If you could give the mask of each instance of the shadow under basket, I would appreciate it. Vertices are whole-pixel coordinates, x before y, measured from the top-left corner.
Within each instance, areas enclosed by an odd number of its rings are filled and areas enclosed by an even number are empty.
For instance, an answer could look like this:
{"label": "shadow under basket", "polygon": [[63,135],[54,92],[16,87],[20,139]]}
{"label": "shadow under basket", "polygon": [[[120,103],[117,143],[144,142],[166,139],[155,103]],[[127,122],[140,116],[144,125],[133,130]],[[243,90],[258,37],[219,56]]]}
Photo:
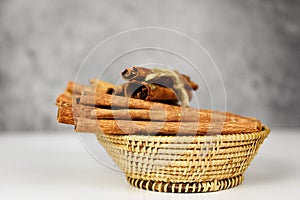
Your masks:
{"label": "shadow under basket", "polygon": [[125,174],[129,183],[138,188],[160,192],[186,193],[197,192],[212,192],[230,188],[238,185],[242,183],[244,173],[257,153],[260,146],[268,135],[270,130],[267,126],[263,126],[263,130],[259,132],[235,134],[229,135],[193,136],[153,136],[131,135],[105,135],[102,133],[96,133],[97,138],[120,168]]}

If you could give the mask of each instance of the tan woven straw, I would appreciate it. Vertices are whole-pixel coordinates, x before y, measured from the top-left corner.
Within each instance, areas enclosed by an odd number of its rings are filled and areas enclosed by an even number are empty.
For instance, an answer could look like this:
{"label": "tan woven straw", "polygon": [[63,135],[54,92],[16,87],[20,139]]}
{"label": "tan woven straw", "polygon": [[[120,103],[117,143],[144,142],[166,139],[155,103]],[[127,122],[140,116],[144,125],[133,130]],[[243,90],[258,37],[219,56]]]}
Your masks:
{"label": "tan woven straw", "polygon": [[129,183],[134,186],[143,189],[162,192],[208,192],[222,190],[239,185],[243,179],[243,174],[256,154],[260,146],[271,130],[265,125],[262,131],[258,132],[227,135],[193,136],[153,136],[131,135],[105,135],[102,133],[96,133],[99,142],[104,146],[108,153],[118,165],[125,174]]}

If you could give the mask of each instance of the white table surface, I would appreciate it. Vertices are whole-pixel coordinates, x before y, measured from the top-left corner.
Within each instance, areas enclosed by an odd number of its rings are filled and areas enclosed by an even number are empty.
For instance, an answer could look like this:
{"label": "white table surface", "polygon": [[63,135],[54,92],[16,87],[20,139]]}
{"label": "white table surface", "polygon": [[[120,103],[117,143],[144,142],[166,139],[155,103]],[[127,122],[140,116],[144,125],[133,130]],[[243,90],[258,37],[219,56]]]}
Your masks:
{"label": "white table surface", "polygon": [[127,183],[124,175],[103,165],[94,159],[83,147],[77,136],[71,130],[60,132],[45,132],[32,133],[12,132],[0,133],[0,200],[17,199],[40,199],[44,200],[49,199],[56,199],[70,200],[83,199],[87,200],[100,199],[132,199],[199,199],[203,200],[224,199],[228,199],[232,200],[239,199],[300,199],[300,130],[273,130],[262,146],[258,154],[246,172],[245,179],[242,185],[231,189],[212,193],[194,194],[177,194],[150,192],[132,187]]}

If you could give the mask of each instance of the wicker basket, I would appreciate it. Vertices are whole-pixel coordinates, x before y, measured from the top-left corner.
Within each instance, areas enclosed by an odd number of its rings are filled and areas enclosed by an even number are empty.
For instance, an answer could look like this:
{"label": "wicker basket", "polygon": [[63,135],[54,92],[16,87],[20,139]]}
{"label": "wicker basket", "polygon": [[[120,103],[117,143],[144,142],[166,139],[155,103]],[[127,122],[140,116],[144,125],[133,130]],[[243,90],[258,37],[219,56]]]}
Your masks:
{"label": "wicker basket", "polygon": [[108,153],[126,175],[129,183],[134,186],[143,189],[162,192],[173,192],[177,193],[190,192],[208,192],[217,191],[233,187],[239,185],[243,180],[243,174],[256,154],[260,146],[268,135],[270,130],[266,125],[261,132],[237,134],[231,135],[199,136],[152,136],[130,135],[123,136],[117,135],[106,135],[99,133],[96,134],[99,141],[106,149]]}

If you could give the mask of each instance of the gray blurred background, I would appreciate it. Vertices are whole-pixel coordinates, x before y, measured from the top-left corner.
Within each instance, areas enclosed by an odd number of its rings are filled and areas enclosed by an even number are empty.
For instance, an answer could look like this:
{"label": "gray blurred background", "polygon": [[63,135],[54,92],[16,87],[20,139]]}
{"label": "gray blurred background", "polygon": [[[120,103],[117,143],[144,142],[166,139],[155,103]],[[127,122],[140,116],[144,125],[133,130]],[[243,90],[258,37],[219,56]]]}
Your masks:
{"label": "gray blurred background", "polygon": [[74,80],[78,68],[84,58],[93,47],[108,37],[121,31],[137,27],[154,26],[170,28],[186,33],[205,46],[219,67],[225,84],[227,99],[227,110],[233,112],[257,117],[270,126],[295,128],[300,127],[300,95],[299,91],[300,81],[300,1],[266,0],[230,0],[226,1],[166,0],[143,1],[137,0],[113,0],[101,1],[63,0],[46,1],[22,0],[0,0],[0,114],[0,131],[30,130],[60,130],[62,126],[56,123],[56,108],[54,104],[56,96],[63,91],[68,80]]}

